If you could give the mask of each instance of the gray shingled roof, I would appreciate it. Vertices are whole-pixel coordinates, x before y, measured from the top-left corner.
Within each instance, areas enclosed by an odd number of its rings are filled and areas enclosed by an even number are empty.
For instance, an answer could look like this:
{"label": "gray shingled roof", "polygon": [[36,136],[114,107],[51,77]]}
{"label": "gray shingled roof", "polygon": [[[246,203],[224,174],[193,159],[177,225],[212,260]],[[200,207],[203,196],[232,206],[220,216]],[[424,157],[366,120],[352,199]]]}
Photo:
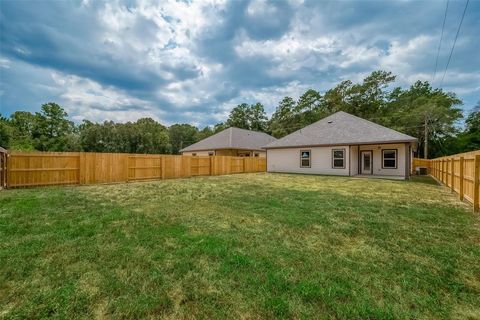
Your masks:
{"label": "gray shingled roof", "polygon": [[189,151],[212,150],[217,149],[237,149],[262,150],[263,146],[276,140],[275,138],[265,133],[253,131],[232,127],[224,130],[187,147],[179,151]]}
{"label": "gray shingled roof", "polygon": [[264,146],[265,149],[274,148],[310,146],[364,144],[406,142],[414,142],[418,140],[413,137],[385,127],[367,120],[357,117],[342,111],[340,111],[288,135],[269,144]]}

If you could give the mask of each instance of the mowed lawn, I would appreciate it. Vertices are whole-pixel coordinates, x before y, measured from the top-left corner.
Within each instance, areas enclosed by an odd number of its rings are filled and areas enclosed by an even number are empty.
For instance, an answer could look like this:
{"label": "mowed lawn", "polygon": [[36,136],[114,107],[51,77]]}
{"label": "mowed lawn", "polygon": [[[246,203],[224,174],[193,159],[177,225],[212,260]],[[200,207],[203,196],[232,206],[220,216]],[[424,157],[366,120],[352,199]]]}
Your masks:
{"label": "mowed lawn", "polygon": [[162,318],[179,319],[268,318],[399,319],[480,318],[480,218],[446,189],[425,179],[407,182],[370,179],[259,173],[126,184],[8,190],[0,192],[0,318]]}

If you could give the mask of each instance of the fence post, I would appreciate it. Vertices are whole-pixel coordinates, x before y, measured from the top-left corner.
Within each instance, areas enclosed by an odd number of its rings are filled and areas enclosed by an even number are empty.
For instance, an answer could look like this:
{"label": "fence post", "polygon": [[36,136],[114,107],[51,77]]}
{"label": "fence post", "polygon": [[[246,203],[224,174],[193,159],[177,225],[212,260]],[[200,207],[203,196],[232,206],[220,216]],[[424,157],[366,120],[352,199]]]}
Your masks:
{"label": "fence post", "polygon": [[454,160],[455,162],[454,158],[451,158],[451,191],[454,192],[454,185],[455,177]]}
{"label": "fence post", "polygon": [[125,154],[124,157],[125,155],[124,168],[125,172],[126,182],[129,182],[129,170],[130,172],[129,165],[129,161],[130,157],[129,154]]}
{"label": "fence post", "polygon": [[437,174],[436,172],[437,176],[437,179],[440,180],[440,177],[441,165],[439,160],[437,160]]}
{"label": "fence post", "polygon": [[209,158],[210,164],[210,170],[209,175],[213,175],[213,165],[214,161],[213,160],[214,156],[210,156]]}
{"label": "fence post", "polygon": [[437,179],[440,180],[440,173],[441,167],[440,160],[437,160]]}
{"label": "fence post", "polygon": [[166,161],[165,160],[165,156],[161,156],[161,178],[162,180],[165,179],[165,174],[166,170],[165,169],[165,165]]}
{"label": "fence post", "polygon": [[445,161],[444,159],[440,160],[442,161],[442,178],[439,180],[442,181],[443,184],[445,184],[444,175],[445,177]]}
{"label": "fence post", "polygon": [[11,184],[11,155],[8,151],[6,155],[5,154],[6,159],[5,172],[6,186],[7,190]]}
{"label": "fence post", "polygon": [[480,155],[475,155],[474,166],[474,189],[473,200],[474,210],[475,212],[479,211],[479,205],[480,179]]}
{"label": "fence post", "polygon": [[463,200],[464,198],[464,156],[460,157],[460,162],[459,167],[460,165],[459,172],[459,192],[460,200]]}
{"label": "fence post", "polygon": [[79,184],[85,184],[85,172],[86,170],[85,166],[86,166],[85,160],[86,154],[82,152],[80,153],[79,154]]}
{"label": "fence post", "polygon": [[184,173],[183,177],[191,177],[191,156],[188,156],[186,157],[182,155],[181,157],[182,169],[183,172],[183,169],[187,169],[182,173]]}
{"label": "fence post", "polygon": [[5,168],[6,168],[5,164],[6,162],[5,153],[0,152],[0,190],[4,188],[6,188],[5,178],[6,172]]}
{"label": "fence post", "polygon": [[447,179],[448,169],[448,162],[447,164],[446,159],[442,159],[443,165],[443,181],[444,185],[447,185],[448,183]]}
{"label": "fence post", "polygon": [[449,182],[450,182],[449,179],[449,174],[451,170],[450,166],[450,162],[449,159],[444,160],[446,161],[446,176],[445,178],[446,182],[446,186],[449,187],[450,187]]}
{"label": "fence post", "polygon": [[443,161],[444,161],[444,183],[447,187],[448,185],[448,163],[445,158]]}
{"label": "fence post", "polygon": [[442,169],[443,171],[443,167],[442,160],[438,160],[438,165],[439,169],[438,174],[438,179],[441,183],[442,182],[443,174]]}
{"label": "fence post", "polygon": [[8,156],[7,152],[4,153],[0,152],[0,158],[1,156],[0,162],[1,166],[0,171],[1,169],[0,178],[1,176],[0,183],[0,189],[5,188],[6,190],[7,186],[7,160]]}
{"label": "fence post", "polygon": [[445,184],[448,188],[448,176],[449,166],[448,159],[443,160],[445,161]]}

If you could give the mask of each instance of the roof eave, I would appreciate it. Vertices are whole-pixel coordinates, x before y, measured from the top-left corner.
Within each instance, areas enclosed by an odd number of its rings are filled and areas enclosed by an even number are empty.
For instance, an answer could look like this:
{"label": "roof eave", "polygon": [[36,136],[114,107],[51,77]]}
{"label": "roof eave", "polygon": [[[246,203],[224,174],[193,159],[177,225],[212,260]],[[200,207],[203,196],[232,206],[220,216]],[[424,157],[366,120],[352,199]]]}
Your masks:
{"label": "roof eave", "polygon": [[386,144],[409,143],[413,143],[418,141],[419,140],[415,138],[413,139],[392,140],[386,141],[376,141],[358,142],[340,143],[318,144],[311,144],[297,145],[275,146],[267,146],[261,147],[264,149],[273,149],[294,148],[317,147],[337,146],[354,145],[363,145],[382,144]]}

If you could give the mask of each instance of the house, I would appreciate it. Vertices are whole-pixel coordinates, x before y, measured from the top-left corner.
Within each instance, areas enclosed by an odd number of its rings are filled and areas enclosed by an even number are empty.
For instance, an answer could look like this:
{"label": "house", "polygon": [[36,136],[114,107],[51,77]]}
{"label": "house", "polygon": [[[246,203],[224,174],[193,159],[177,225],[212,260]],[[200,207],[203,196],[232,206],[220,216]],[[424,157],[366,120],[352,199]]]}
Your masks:
{"label": "house", "polygon": [[228,156],[255,157],[265,157],[266,153],[265,149],[262,149],[263,146],[277,140],[273,137],[263,132],[252,131],[233,127],[231,127],[224,130],[204,139],[181,150],[182,155],[203,156],[211,156],[215,155]]}
{"label": "house", "polygon": [[355,176],[374,176],[404,179],[409,177],[411,162],[413,158],[413,152],[418,139],[344,112],[338,112],[321,120],[266,145],[267,155],[267,172],[279,172]]}

